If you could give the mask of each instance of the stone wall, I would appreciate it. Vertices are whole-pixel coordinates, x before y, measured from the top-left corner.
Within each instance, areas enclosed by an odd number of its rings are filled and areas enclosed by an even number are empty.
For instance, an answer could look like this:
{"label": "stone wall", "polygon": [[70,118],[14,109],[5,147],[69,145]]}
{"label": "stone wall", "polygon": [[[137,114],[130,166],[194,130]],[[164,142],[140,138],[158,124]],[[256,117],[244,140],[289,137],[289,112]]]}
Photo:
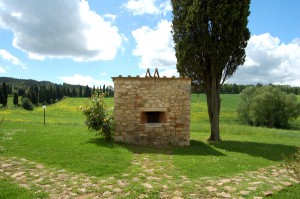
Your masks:
{"label": "stone wall", "polygon": [[112,79],[114,80],[114,115],[116,124],[115,129],[115,134],[114,138],[116,142],[121,142],[140,145],[170,145],[189,146],[190,144],[190,102],[191,80],[188,78],[153,78],[147,77],[143,78],[137,77],[117,77]]}

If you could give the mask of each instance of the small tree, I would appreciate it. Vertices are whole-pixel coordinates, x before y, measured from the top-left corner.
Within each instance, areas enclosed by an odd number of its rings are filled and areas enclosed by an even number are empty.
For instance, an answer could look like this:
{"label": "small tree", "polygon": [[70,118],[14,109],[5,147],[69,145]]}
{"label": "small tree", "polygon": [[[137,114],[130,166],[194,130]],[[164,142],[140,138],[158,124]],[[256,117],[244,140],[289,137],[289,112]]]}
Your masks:
{"label": "small tree", "polygon": [[87,85],[84,90],[84,92],[83,96],[88,98],[91,97],[92,93],[90,92],[92,92],[88,85]]}
{"label": "small tree", "polygon": [[237,110],[239,119],[245,123],[258,126],[276,127],[276,128],[280,127],[284,128],[288,127],[288,123],[299,116],[300,112],[300,103],[297,102],[297,97],[293,94],[287,94],[276,87],[270,86],[262,86],[260,87],[254,87],[245,89],[241,94],[241,101],[239,105]]}
{"label": "small tree", "polygon": [[95,92],[89,100],[88,102],[89,102],[85,107],[81,107],[81,109],[83,113],[86,117],[85,124],[88,128],[90,130],[94,130],[96,131],[105,137],[105,139],[109,141],[113,140],[114,124],[114,119],[112,114],[108,110],[104,101],[104,95]]}
{"label": "small tree", "polygon": [[14,93],[13,102],[14,105],[17,106],[19,102],[18,99],[19,98],[17,93]]}
{"label": "small tree", "polygon": [[298,146],[297,151],[297,152],[289,156],[284,156],[283,165],[286,169],[289,175],[300,183],[300,149]]}
{"label": "small tree", "polygon": [[26,97],[24,97],[21,102],[21,105],[24,109],[29,110],[33,110],[34,107],[30,100]]}

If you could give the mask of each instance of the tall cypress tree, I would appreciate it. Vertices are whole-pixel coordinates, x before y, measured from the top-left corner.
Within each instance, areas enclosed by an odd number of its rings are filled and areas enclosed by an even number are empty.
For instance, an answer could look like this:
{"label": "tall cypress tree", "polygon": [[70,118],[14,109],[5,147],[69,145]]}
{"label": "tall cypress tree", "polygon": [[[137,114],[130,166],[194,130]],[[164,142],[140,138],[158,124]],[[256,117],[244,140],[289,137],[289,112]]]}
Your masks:
{"label": "tall cypress tree", "polygon": [[3,102],[3,97],[2,86],[0,84],[0,104],[4,103]]}
{"label": "tall cypress tree", "polygon": [[88,85],[85,87],[84,93],[84,97],[91,97],[91,90]]}
{"label": "tall cypress tree", "polygon": [[79,89],[79,97],[82,97],[82,86],[80,86]]}
{"label": "tall cypress tree", "polygon": [[13,102],[14,105],[17,106],[19,102],[18,98],[19,98],[18,94],[16,93],[14,93]]}
{"label": "tall cypress tree", "polygon": [[219,120],[221,100],[220,97],[220,89],[224,82],[235,72],[238,67],[244,63],[245,59],[245,48],[250,37],[250,33],[247,27],[249,14],[250,0],[171,0],[173,11],[172,30],[177,60],[177,69],[181,76],[186,76],[192,79],[193,84],[203,87],[205,91],[207,100],[208,112],[211,128],[211,132],[209,140],[216,141],[220,141],[219,126]]}
{"label": "tall cypress tree", "polygon": [[3,81],[2,88],[2,93],[3,99],[2,100],[2,104],[4,107],[7,106],[7,102],[8,94],[7,84],[4,82]]}

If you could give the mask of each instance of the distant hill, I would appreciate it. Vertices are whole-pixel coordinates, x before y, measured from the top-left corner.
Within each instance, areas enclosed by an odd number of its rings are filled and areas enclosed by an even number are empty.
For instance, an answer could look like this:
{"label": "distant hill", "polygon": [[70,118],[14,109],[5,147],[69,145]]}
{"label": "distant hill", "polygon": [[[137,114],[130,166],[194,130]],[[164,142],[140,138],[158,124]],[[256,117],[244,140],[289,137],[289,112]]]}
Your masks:
{"label": "distant hill", "polygon": [[9,77],[0,77],[0,83],[5,82],[10,85],[20,85],[28,87],[28,86],[41,85],[53,85],[56,84],[49,81],[38,81],[30,79],[20,79]]}
{"label": "distant hill", "polygon": [[[44,90],[48,90],[52,93],[56,92],[57,93],[62,93],[58,95],[60,96],[79,97],[89,97],[94,91],[95,87],[91,88],[87,86],[77,85],[73,85],[65,83],[61,84],[57,84],[49,81],[39,81],[31,79],[20,79],[9,77],[0,77],[0,89],[3,82],[5,82],[8,86],[8,94],[12,95],[14,93],[18,93],[19,96],[23,96],[26,94],[28,95],[33,89],[37,96],[42,94],[38,93]],[[104,84],[101,92],[107,93],[108,98],[113,96],[113,88],[109,86],[107,87],[106,88]],[[55,96],[50,98],[55,99]],[[104,89],[105,91],[102,90]]]}

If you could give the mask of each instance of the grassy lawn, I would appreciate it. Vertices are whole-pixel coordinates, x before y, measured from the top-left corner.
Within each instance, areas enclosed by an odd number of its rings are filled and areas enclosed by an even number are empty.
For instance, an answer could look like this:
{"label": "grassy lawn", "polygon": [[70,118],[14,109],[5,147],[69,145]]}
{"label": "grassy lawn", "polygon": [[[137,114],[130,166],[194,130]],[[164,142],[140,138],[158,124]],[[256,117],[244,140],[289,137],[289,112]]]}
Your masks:
{"label": "grassy lawn", "polygon": [[[22,157],[48,165],[76,172],[81,172],[97,176],[103,176],[122,172],[130,164],[132,153],[124,147],[111,143],[106,143],[102,138],[95,136],[95,133],[88,131],[83,124],[83,117],[78,107],[84,104],[86,100],[82,99],[73,99],[69,98],[57,104],[48,106],[46,110],[46,126],[43,125],[43,111],[41,107],[37,107],[34,111],[26,111],[20,108],[1,110],[1,116],[5,116],[5,122],[1,125],[0,134],[2,138],[0,141],[0,154],[6,156],[11,156]],[[112,99],[107,100],[111,103]]]}
{"label": "grassy lawn", "polygon": [[283,198],[290,199],[299,199],[300,188],[300,184],[296,184],[296,185],[286,188],[274,194],[274,195],[268,198],[272,199],[285,199]]}
{"label": "grassy lawn", "polygon": [[[192,106],[191,115],[191,148],[176,148],[174,151],[174,163],[184,174],[192,178],[196,178],[208,176],[226,176],[246,171],[256,170],[262,167],[268,166],[280,163],[283,154],[289,154],[296,151],[295,146],[300,146],[300,130],[271,129],[260,127],[253,127],[240,124],[237,119],[236,108],[239,101],[239,95],[232,95],[226,94],[221,96],[222,102],[220,120],[220,129],[222,142],[218,144],[210,143],[206,141],[209,136],[210,127],[207,113],[206,100],[204,95],[193,95],[191,102]],[[299,118],[293,122],[293,126],[298,126],[300,122]]]}
{"label": "grassy lawn", "polygon": [[8,178],[3,178],[2,180],[1,178],[0,189],[0,199],[16,199],[16,198],[20,199],[24,199],[29,198],[27,199],[34,198],[47,198],[48,196],[48,194],[43,192],[36,192],[35,194],[34,190],[30,190],[21,187],[12,181]]}
{"label": "grassy lawn", "polygon": [[[107,143],[101,138],[96,136],[94,132],[90,132],[83,126],[84,118],[78,106],[85,106],[86,99],[78,98],[67,98],[56,104],[47,106],[46,113],[46,126],[43,125],[43,111],[41,107],[37,107],[32,111],[26,111],[19,107],[14,107],[10,98],[8,108],[0,108],[0,118],[5,117],[4,123],[0,127],[0,156],[25,158],[42,164],[48,167],[53,167],[77,173],[84,173],[91,176],[103,177],[112,175],[119,176],[123,173],[136,168],[132,163],[134,153],[148,154],[150,158],[161,154],[164,159],[164,149],[131,146],[119,144]],[[258,169],[263,167],[280,164],[283,154],[289,154],[295,152],[295,147],[300,145],[300,117],[292,123],[294,129],[288,130],[246,126],[239,123],[236,116],[236,107],[239,100],[239,95],[222,95],[221,120],[221,143],[207,143],[210,130],[205,97],[204,95],[193,95],[191,99],[191,146],[187,148],[172,147],[168,149],[173,155],[172,163],[178,175],[184,175],[192,179],[199,179],[203,177],[224,177]],[[8,190],[18,188],[7,178],[0,181],[0,195]],[[113,107],[113,99],[106,99],[108,106]],[[32,193],[24,191],[30,196],[21,198],[29,198]],[[23,194],[22,188],[18,193]],[[140,185],[135,185],[141,189]]]}

